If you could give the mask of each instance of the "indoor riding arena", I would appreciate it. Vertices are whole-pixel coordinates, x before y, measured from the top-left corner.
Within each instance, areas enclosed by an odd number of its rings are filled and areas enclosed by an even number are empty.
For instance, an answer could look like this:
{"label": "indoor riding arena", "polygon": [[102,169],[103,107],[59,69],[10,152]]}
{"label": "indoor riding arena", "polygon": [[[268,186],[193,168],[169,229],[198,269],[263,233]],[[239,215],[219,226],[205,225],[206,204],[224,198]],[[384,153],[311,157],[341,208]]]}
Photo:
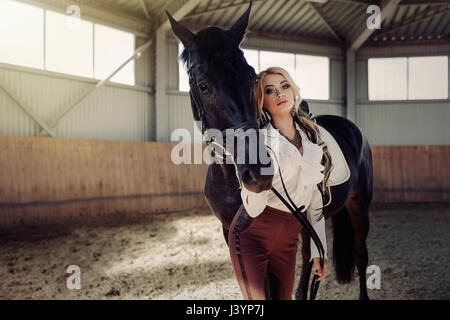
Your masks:
{"label": "indoor riding arena", "polygon": [[[205,142],[194,121],[186,66],[178,59],[184,47],[172,30],[166,11],[194,34],[210,25],[230,29],[249,7],[249,0],[0,0],[0,299],[64,300],[119,299],[158,300],[243,300],[233,268],[220,221],[209,206],[204,193],[209,160]],[[258,72],[279,65],[292,75],[313,116],[329,114],[347,118],[358,126],[370,144],[373,162],[373,196],[369,211],[370,228],[367,239],[368,260],[367,277],[368,295],[371,300],[450,300],[450,278],[447,271],[450,258],[450,102],[449,98],[450,6],[448,0],[253,0],[246,35],[240,46],[248,63]],[[359,296],[359,282],[357,269],[351,284],[338,284],[333,265],[333,231],[330,219],[326,223],[329,275],[321,281],[316,300],[356,300]],[[301,271],[301,239],[298,245],[294,298]]]}

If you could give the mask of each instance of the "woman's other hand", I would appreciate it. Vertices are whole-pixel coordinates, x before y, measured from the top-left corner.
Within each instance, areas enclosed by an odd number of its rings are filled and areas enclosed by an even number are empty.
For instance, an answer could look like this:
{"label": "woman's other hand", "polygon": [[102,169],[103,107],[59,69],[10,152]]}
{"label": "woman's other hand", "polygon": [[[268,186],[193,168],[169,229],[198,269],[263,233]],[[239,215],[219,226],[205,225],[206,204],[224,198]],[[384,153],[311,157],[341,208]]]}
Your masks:
{"label": "woman's other hand", "polygon": [[320,259],[318,256],[317,258],[313,258],[314,266],[316,269],[315,273],[313,274],[319,275],[318,281],[319,281],[324,278],[328,275],[328,264],[327,259],[324,259],[324,261],[323,268],[320,267]]}

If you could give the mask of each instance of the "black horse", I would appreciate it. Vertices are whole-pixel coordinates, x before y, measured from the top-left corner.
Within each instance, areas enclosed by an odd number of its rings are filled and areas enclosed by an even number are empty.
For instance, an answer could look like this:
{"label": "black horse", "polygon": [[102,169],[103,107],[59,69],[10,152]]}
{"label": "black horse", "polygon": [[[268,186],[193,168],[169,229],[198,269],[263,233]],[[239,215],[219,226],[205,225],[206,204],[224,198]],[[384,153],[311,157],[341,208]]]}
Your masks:
{"label": "black horse", "polygon": [[[202,122],[201,130],[203,134],[209,127],[224,131],[228,128],[258,129],[256,104],[253,97],[253,89],[256,79],[255,71],[246,61],[239,47],[247,27],[251,4],[248,9],[229,30],[209,26],[195,34],[176,21],[168,14],[174,32],[184,45],[185,49],[181,57],[187,66],[190,82],[190,93],[194,120]],[[351,176],[345,183],[331,187],[332,201],[323,211],[325,218],[331,218],[333,226],[333,258],[338,281],[344,283],[352,281],[355,263],[359,273],[360,285],[360,299],[368,299],[366,283],[366,270],[368,263],[368,255],[366,241],[369,229],[369,220],[368,211],[372,196],[373,184],[372,159],[370,146],[357,126],[345,118],[331,115],[315,116],[316,122],[328,130],[336,140],[341,148],[351,171]],[[242,204],[239,187],[242,182],[250,191],[259,192],[270,189],[273,175],[260,175],[260,169],[271,166],[258,157],[256,164],[212,163],[208,169],[204,191],[206,199],[212,211],[222,223],[223,231],[227,243],[228,230],[235,214]],[[310,260],[310,238],[304,227],[301,233],[303,266],[300,280],[296,295],[296,299],[306,299],[312,264]],[[265,147],[261,139],[257,139],[257,150]],[[249,143],[245,143],[246,158],[250,153]],[[229,154],[236,160],[235,147]]]}

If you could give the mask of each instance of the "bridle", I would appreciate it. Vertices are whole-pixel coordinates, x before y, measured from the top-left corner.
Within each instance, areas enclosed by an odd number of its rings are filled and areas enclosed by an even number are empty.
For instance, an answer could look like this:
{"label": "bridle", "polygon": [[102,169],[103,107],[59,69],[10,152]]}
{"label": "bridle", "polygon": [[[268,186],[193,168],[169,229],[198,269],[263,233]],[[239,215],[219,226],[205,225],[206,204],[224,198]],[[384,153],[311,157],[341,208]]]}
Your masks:
{"label": "bridle", "polygon": [[[308,233],[318,249],[320,257],[320,265],[323,269],[324,259],[324,248],[317,234],[307,218],[305,212],[300,211],[305,209],[304,205],[298,208],[292,200],[288,193],[283,180],[278,159],[275,153],[270,146],[266,146],[273,153],[278,164],[279,173],[284,191],[291,204],[289,204],[273,186],[271,188],[272,192],[280,199],[291,212],[294,217],[298,220]],[[188,69],[188,73],[189,77],[191,106],[195,117],[200,120],[202,124],[202,128],[199,128],[203,136],[210,129],[207,122],[203,106],[201,102],[197,88],[197,81],[193,71],[193,64]],[[260,122],[256,119],[253,119],[244,121],[236,125],[221,131],[222,141],[227,141],[227,136],[231,133],[236,134],[235,130],[240,129],[244,132],[249,129],[258,129]],[[230,156],[235,166],[234,159],[231,153],[227,151],[223,144],[218,143],[213,135],[211,139],[207,139],[206,143],[208,148],[211,145],[219,147],[223,152],[225,156]],[[319,275],[314,275],[311,283],[310,300],[314,300],[317,293],[320,281],[317,281]],[[236,170],[235,170],[238,181],[242,189],[243,184]]]}
{"label": "bridle", "polygon": [[[229,156],[233,158],[231,153],[224,147],[224,145],[217,142],[218,139],[214,136],[209,137],[208,134],[208,129],[210,129],[205,116],[204,109],[202,102],[201,102],[197,88],[197,81],[193,71],[194,66],[192,64],[188,69],[189,80],[190,88],[191,88],[189,92],[190,96],[192,109],[195,117],[201,121],[202,127],[203,128],[199,128],[203,136],[207,135],[210,139],[206,139],[207,147],[211,147],[218,146],[223,152],[225,156]],[[222,141],[227,141],[227,137],[231,134],[236,135],[236,131],[240,128],[242,133],[250,129],[258,130],[259,126],[259,121],[256,119],[249,119],[251,120],[244,121],[234,126],[227,128],[223,130],[220,130],[221,134]],[[238,176],[238,180],[241,186],[243,185]]]}

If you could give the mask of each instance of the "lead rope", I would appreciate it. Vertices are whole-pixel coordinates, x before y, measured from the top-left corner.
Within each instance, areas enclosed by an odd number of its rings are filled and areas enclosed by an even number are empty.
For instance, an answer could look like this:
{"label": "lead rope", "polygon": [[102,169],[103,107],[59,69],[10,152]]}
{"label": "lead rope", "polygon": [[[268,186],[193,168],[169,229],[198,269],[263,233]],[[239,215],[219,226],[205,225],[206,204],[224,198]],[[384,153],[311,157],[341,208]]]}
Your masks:
{"label": "lead rope", "polygon": [[[320,265],[323,269],[324,259],[324,249],[322,244],[316,232],[301,210],[306,208],[302,205],[299,209],[295,204],[290,197],[285,186],[284,181],[282,177],[281,171],[278,159],[275,153],[271,147],[267,145],[266,147],[272,152],[278,164],[278,169],[283,188],[285,193],[292,205],[292,207],[273,186],[271,188],[272,192],[280,199],[291,212],[293,216],[297,219],[306,230],[314,242],[319,251],[320,259]],[[317,281],[319,275],[314,275],[311,283],[310,296],[310,300],[315,300],[316,295],[319,287],[320,281]],[[231,155],[223,146],[217,143],[214,140],[209,143],[215,145],[216,145],[223,150],[225,155]],[[239,183],[242,189],[242,183],[236,169],[236,175]],[[233,156],[231,157],[233,162],[234,162]],[[225,159],[224,156],[220,158]]]}
{"label": "lead rope", "polygon": [[[316,232],[301,210],[304,209],[303,204],[299,209],[295,204],[290,197],[285,186],[282,176],[279,163],[275,153],[271,147],[267,145],[267,148],[271,150],[278,164],[278,169],[283,188],[285,193],[292,205],[292,206],[284,199],[276,189],[272,186],[271,190],[285,205],[291,212],[293,216],[297,219],[306,230],[314,242],[319,251],[320,259],[320,265],[323,269],[324,259],[324,249],[322,244]],[[320,281],[317,280],[319,276],[315,274],[313,277],[311,284],[310,300],[314,300],[316,296],[319,287]]]}

